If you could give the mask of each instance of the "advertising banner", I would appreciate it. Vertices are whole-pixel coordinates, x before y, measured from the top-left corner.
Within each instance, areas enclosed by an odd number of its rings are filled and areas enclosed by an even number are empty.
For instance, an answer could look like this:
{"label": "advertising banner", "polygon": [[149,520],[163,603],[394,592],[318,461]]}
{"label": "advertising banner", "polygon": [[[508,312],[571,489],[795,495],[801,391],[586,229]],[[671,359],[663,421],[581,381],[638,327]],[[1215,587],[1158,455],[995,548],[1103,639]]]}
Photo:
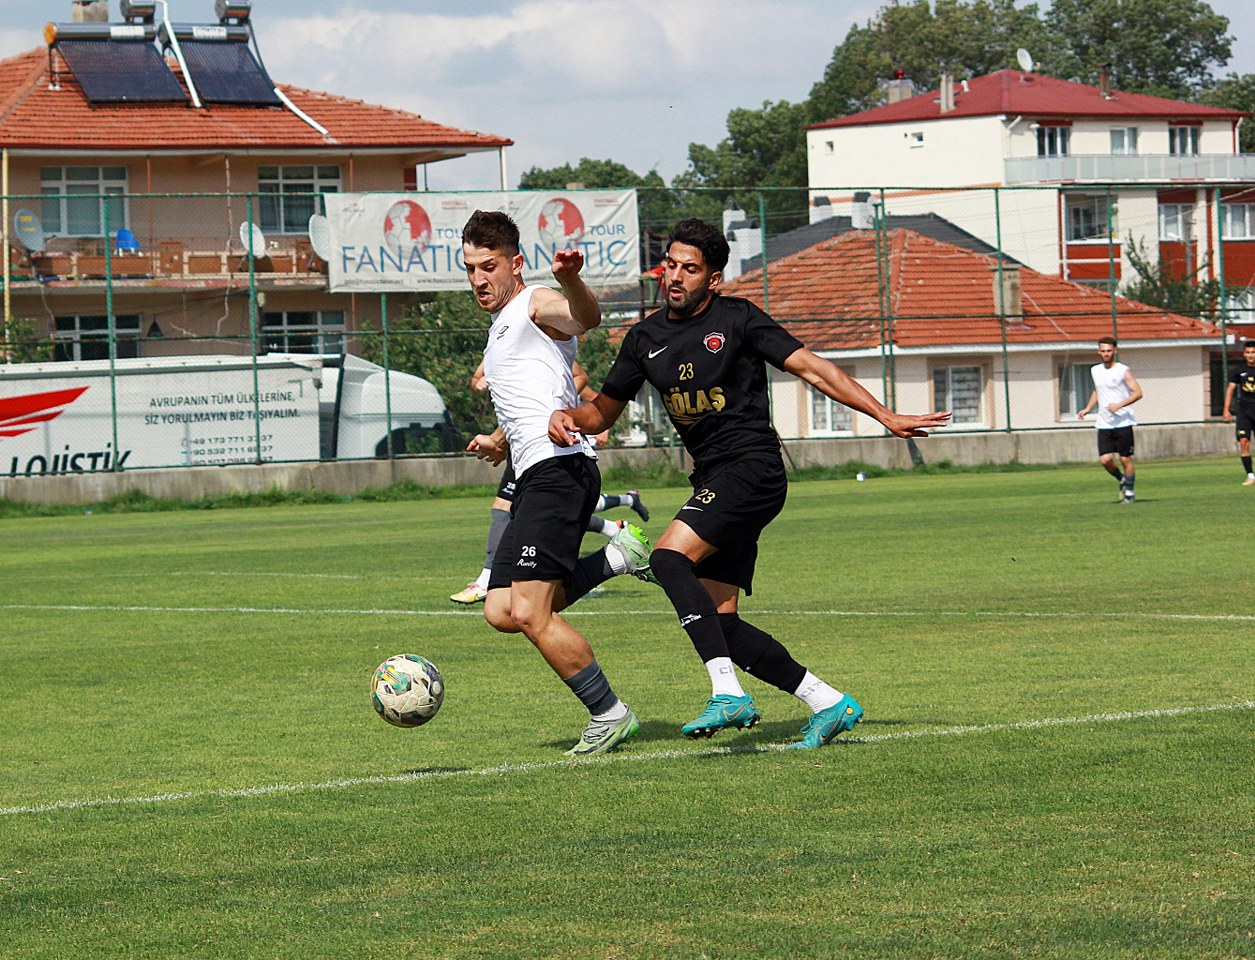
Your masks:
{"label": "advertising banner", "polygon": [[558,191],[386,194],[324,194],[329,233],[329,283],[331,292],[387,292],[469,290],[461,255],[461,230],[474,210],[505,211],[520,228],[525,280],[552,284],[551,264],[556,250],[572,248],[583,253],[585,261],[581,276],[590,287],[597,288],[636,282],[640,271],[640,243],[635,190],[574,190]]}
{"label": "advertising banner", "polygon": [[[256,387],[251,366],[238,358],[206,358],[198,364],[169,368],[140,366],[141,361],[120,361],[112,387],[106,361],[65,364],[65,372],[54,369],[60,365],[29,365],[49,372],[46,378],[24,376],[10,380],[4,373],[23,367],[0,367],[0,475],[9,477],[85,473],[152,467],[206,465],[318,459],[320,452],[319,398],[315,372],[300,365],[267,363],[258,369]],[[115,400],[117,412],[116,449],[113,418]]]}

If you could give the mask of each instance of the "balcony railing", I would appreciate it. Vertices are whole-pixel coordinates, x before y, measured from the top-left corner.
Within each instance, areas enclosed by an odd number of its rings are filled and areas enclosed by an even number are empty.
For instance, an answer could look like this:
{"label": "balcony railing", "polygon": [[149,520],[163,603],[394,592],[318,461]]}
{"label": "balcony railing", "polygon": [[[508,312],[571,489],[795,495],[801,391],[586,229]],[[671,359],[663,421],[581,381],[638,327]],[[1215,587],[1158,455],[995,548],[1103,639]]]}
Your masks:
{"label": "balcony railing", "polygon": [[[249,256],[242,252],[192,247],[181,241],[161,241],[153,252],[116,252],[106,259],[103,239],[68,242],[53,240],[43,252],[31,253],[14,244],[10,256],[10,277],[14,282],[33,281],[43,283],[104,281],[107,277],[116,281],[137,280],[154,280],[195,283],[239,277],[247,278],[250,271]],[[316,256],[308,240],[300,239],[289,242],[272,242],[265,254],[254,259],[251,266],[253,274],[273,281],[325,285],[326,265]]]}
{"label": "balcony railing", "polygon": [[1255,181],[1255,154],[1226,154],[1190,156],[1153,155],[1138,156],[1112,155],[1081,155],[1050,157],[1018,157],[1004,159],[1005,182],[1010,185],[1026,185],[1044,183],[1085,183],[1114,184],[1184,182],[1216,182]]}

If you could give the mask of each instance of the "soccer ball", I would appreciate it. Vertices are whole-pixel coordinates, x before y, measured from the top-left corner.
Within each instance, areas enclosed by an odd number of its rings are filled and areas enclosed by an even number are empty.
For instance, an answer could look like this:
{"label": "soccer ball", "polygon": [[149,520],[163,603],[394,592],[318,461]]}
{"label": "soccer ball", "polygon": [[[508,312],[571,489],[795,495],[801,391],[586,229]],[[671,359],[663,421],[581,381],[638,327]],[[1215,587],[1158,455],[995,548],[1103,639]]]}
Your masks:
{"label": "soccer ball", "polygon": [[374,672],[371,693],[374,710],[387,722],[395,726],[409,728],[423,725],[434,717],[442,704],[445,686],[438,668],[424,657],[410,654],[390,656]]}

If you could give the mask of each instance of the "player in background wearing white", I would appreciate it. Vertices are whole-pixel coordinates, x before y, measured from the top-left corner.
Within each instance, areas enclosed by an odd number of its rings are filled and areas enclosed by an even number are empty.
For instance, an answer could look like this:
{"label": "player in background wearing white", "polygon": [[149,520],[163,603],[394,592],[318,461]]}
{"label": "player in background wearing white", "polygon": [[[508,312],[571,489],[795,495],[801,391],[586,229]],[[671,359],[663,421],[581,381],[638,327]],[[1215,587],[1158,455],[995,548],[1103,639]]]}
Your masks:
{"label": "player in background wearing white", "polygon": [[1076,415],[1083,420],[1094,406],[1098,408],[1096,423],[1100,464],[1120,483],[1120,503],[1134,503],[1135,497],[1134,430],[1136,418],[1131,407],[1145,395],[1128,366],[1116,360],[1118,345],[1115,337],[1105,336],[1098,341],[1099,363],[1090,368],[1094,389],[1088,402]]}
{"label": "player in background wearing white", "polygon": [[[487,595],[487,587],[494,557],[509,517],[515,488],[514,472],[507,464],[500,484],[491,506],[491,518],[485,546],[485,561],[479,575],[462,589],[449,597],[452,602],[468,605],[483,601]],[[596,513],[618,507],[629,507],[640,516],[642,523],[649,520],[649,512],[637,490],[628,490],[623,495],[601,494],[595,509]],[[588,532],[597,533],[611,539],[622,532],[626,522],[611,520],[595,515],[589,519]],[[572,365],[573,380],[582,399],[596,394],[588,385],[588,376],[578,362]],[[488,386],[482,361],[470,377],[471,391],[482,396],[488,395]],[[595,446],[604,444],[609,435],[603,434],[589,440],[595,440]]]}
{"label": "player in background wearing white", "polygon": [[622,743],[639,731],[638,719],[613,691],[587,640],[557,612],[606,578],[648,566],[649,542],[636,528],[634,542],[579,558],[580,543],[601,487],[595,452],[582,436],[561,447],[548,439],[549,419],[554,410],[579,403],[572,372],[579,336],[601,323],[600,305],[580,276],[584,258],[577,250],[556,251],[551,269],[563,292],[524,283],[518,228],[505,213],[476,211],[464,226],[462,252],[468,280],[479,307],[492,316],[484,356],[485,373],[499,425],[493,435],[478,435],[467,447],[483,459],[500,464],[508,451],[517,479],[510,523],[506,526],[494,560],[484,611],[486,620],[499,632],[524,634],[588,710],[591,718],[569,755],[580,757],[601,753]]}
{"label": "player in background wearing white", "polygon": [[1243,352],[1244,363],[1231,374],[1224,401],[1223,419],[1226,423],[1231,421],[1236,398],[1236,434],[1242,466],[1247,474],[1242,486],[1255,486],[1255,470],[1252,465],[1251,446],[1251,437],[1255,429],[1255,341],[1249,340],[1244,343]]}

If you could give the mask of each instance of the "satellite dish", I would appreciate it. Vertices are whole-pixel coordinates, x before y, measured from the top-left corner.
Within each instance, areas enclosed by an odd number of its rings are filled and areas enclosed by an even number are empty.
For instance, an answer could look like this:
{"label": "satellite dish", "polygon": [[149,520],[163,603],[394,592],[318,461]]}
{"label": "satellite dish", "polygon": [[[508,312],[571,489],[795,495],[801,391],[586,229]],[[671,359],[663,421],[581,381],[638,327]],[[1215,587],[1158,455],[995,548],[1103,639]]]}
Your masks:
{"label": "satellite dish", "polygon": [[1029,51],[1024,48],[1018,48],[1016,52],[1016,58],[1021,70],[1027,73],[1031,73],[1035,65]]}
{"label": "satellite dish", "polygon": [[239,229],[239,238],[247,253],[254,259],[258,259],[267,255],[266,244],[266,239],[260,227],[253,221],[242,222]]}
{"label": "satellite dish", "polygon": [[331,241],[329,224],[327,218],[320,214],[315,214],[310,217],[308,225],[308,235],[316,255],[325,262],[330,262],[331,248]]}
{"label": "satellite dish", "polygon": [[23,208],[15,212],[13,222],[16,238],[20,244],[32,253],[39,253],[44,249],[46,242],[46,237],[39,217],[30,210]]}

